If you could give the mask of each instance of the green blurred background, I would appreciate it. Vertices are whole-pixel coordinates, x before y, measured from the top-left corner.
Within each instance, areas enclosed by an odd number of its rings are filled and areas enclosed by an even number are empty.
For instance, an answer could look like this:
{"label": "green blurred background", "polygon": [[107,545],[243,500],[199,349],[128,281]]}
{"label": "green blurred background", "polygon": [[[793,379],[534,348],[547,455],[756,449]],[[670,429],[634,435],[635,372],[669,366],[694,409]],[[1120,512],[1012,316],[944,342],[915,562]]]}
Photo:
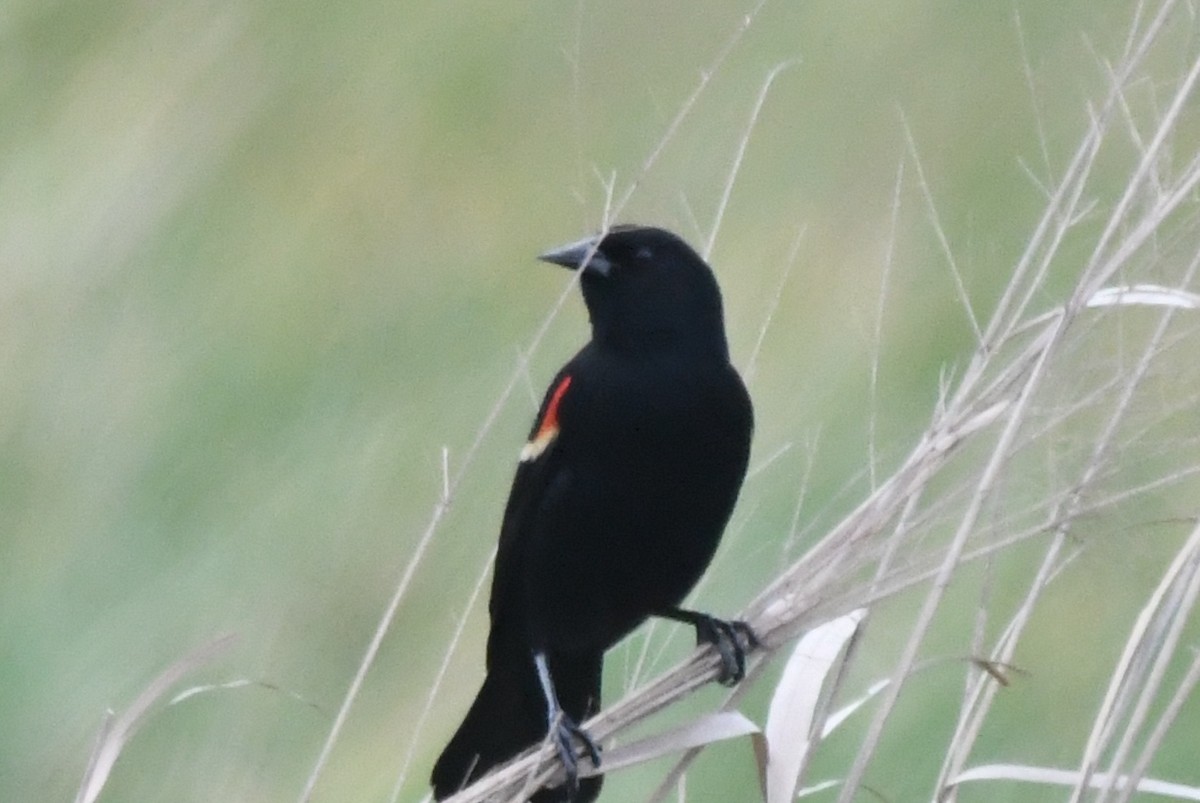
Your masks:
{"label": "green blurred background", "polygon": [[[1106,83],[1097,55],[1116,57],[1133,13],[1126,2],[771,2],[761,9],[648,175],[638,172],[683,102],[752,6],[736,2],[363,2],[6,0],[0,12],[0,801],[69,800],[107,708],[123,710],[164,666],[221,632],[241,635],[236,649],[190,676],[190,683],[255,682],[198,696],[156,712],[121,756],[105,801],[293,800],[299,793],[367,643],[442,491],[442,448],[453,474],[569,277],[532,260],[539,251],[597,228],[604,208],[603,178],[638,187],[618,219],[666,225],[702,245],[765,75],[786,60],[754,130],[711,258],[724,287],[734,357],[745,370],[782,281],[784,285],[750,380],[758,411],[756,465],[728,543],[698,595],[712,611],[734,612],[810,537],[788,539],[799,486],[812,463],[801,523],[816,533],[861,498],[873,415],[881,472],[894,465],[928,421],[942,368],[964,362],[974,341],[919,193],[904,131],[906,121],[976,310],[987,315],[1045,200],[1031,177],[1060,173]],[[479,683],[486,615],[477,603],[425,730],[413,730],[455,626],[491,551],[512,465],[542,385],[587,335],[582,303],[569,298],[468,469],[317,788],[316,800],[388,800],[411,747],[402,801],[423,796],[428,768]],[[1032,727],[1054,705],[1056,722],[1088,722],[1139,601],[1171,544],[1132,555],[1100,545],[1055,590],[1022,658],[1031,675],[1007,697],[983,758],[1073,765],[1087,730]],[[888,800],[921,799],[939,763],[963,678],[959,665],[917,679],[869,783]],[[751,754],[744,743],[715,750],[692,772],[689,800],[752,800]],[[940,624],[930,654],[966,654],[977,591],[966,589],[961,613]],[[905,640],[914,602],[904,598],[883,610],[872,634],[881,655]],[[907,162],[881,340],[874,333],[898,167]],[[658,627],[649,648],[658,671],[687,654],[689,635]],[[614,653],[606,681],[609,700],[625,688],[645,634]],[[656,784],[661,767],[611,779],[606,800],[633,799]],[[1191,757],[1165,750],[1156,769],[1185,781]],[[827,776],[843,771],[851,732],[817,766]],[[1028,789],[993,788],[975,799],[1031,799]],[[874,354],[881,364],[876,398],[867,391]],[[746,707],[761,714],[766,687]],[[1022,38],[1036,91],[1026,82]]]}

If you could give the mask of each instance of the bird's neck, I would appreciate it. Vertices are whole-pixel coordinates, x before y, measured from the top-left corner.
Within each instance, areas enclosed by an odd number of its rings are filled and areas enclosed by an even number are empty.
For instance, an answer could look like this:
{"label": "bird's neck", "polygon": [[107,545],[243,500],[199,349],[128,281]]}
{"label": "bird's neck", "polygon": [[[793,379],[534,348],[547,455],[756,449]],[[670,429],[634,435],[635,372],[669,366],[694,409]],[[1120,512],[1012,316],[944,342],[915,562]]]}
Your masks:
{"label": "bird's neck", "polygon": [[630,357],[651,357],[656,358],[678,356],[724,362],[729,362],[729,349],[723,327],[705,329],[698,331],[682,331],[671,328],[641,328],[633,330],[626,326],[605,327],[593,325],[593,341],[604,350]]}

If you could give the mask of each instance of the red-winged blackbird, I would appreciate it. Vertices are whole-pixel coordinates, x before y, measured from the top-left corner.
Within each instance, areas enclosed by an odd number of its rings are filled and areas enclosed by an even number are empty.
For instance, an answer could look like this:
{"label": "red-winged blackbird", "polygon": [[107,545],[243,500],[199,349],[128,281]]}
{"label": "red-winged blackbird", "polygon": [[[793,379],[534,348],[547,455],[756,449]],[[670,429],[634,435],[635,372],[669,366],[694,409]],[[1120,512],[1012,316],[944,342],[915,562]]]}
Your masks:
{"label": "red-winged blackbird", "polygon": [[743,645],[754,641],[748,627],[677,607],[708,566],[732,510],[747,467],[753,423],[751,399],[729,359],[719,287],[709,265],[677,236],[657,228],[618,225],[606,233],[542,254],[541,260],[583,271],[580,280],[592,327],[592,340],[558,372],[547,391],[520,459],[502,522],[492,588],[486,678],[468,714],[436,763],[431,780],[439,801],[549,735],[567,772],[565,785],[533,794],[532,801],[591,801],[599,794],[600,777],[577,779],[576,741],[598,765],[599,750],[578,724],[599,709],[603,653],[651,615],[671,618],[695,625],[698,640],[713,644],[722,656],[722,682],[735,683],[744,673]]}

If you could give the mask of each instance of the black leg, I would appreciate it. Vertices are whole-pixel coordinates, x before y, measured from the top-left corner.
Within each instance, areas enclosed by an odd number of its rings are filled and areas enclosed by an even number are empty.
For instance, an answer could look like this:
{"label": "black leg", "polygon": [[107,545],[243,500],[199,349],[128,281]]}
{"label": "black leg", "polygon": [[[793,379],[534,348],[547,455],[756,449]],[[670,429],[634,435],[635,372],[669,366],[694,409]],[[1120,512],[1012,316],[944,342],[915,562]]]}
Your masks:
{"label": "black leg", "polygon": [[577,740],[583,747],[594,766],[599,768],[601,761],[599,748],[587,733],[562,709],[557,697],[544,651],[534,652],[534,660],[547,708],[548,738],[553,743],[566,774],[566,786],[568,800],[574,800],[579,790],[578,763],[574,742]]}
{"label": "black leg", "polygon": [[697,644],[711,644],[721,657],[721,669],[716,680],[724,686],[734,686],[745,677],[745,653],[758,647],[760,642],[749,625],[741,621],[726,621],[703,613],[675,607],[658,612],[658,616],[689,624],[696,628]]}

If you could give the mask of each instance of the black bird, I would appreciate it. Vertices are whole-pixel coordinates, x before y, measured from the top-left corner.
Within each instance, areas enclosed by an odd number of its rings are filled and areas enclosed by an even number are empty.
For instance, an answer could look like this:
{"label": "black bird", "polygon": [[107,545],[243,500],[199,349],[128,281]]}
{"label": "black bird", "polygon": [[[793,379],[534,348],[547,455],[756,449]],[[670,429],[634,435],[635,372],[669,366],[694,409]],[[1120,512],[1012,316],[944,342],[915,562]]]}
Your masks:
{"label": "black bird", "polygon": [[599,749],[578,725],[599,709],[603,653],[651,615],[695,625],[698,640],[715,645],[722,659],[721,682],[735,684],[744,673],[744,650],[755,643],[748,627],[677,607],[707,568],[732,511],[747,467],[753,423],[750,397],[729,358],[719,288],[710,266],[680,238],[662,229],[625,225],[541,255],[540,260],[583,271],[580,280],[593,337],[554,377],[520,457],[502,523],[492,585],[486,678],[466,717],[436,763],[431,781],[439,801],[549,735],[567,772],[565,785],[533,794],[534,803],[593,800],[599,793],[600,777],[577,779],[577,744],[599,765]]}

